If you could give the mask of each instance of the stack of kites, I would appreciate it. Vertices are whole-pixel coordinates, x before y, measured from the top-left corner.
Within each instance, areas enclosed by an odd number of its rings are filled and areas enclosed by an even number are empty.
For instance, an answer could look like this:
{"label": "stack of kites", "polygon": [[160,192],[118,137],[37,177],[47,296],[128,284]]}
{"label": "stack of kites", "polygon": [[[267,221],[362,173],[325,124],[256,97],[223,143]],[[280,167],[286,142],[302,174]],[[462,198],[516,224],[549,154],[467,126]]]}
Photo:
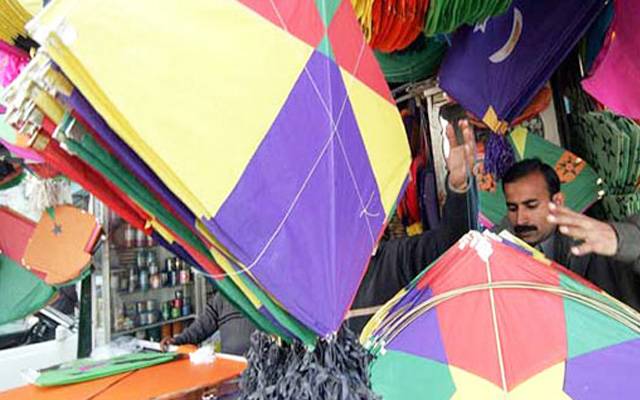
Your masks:
{"label": "stack of kites", "polygon": [[390,53],[386,53],[379,51],[373,51],[376,57],[387,81],[393,83],[416,82],[427,78],[436,74],[448,47],[445,42],[435,38],[431,38],[427,39],[423,34],[417,40],[408,47],[400,51]]}
{"label": "stack of kites", "polygon": [[[31,47],[32,41],[28,40],[24,26],[31,16],[18,1],[13,0],[0,1],[0,88],[5,87],[19,74],[22,69],[29,61],[29,55],[25,50]],[[0,113],[5,110],[0,106]]]}
{"label": "stack of kites", "polygon": [[429,6],[431,0],[351,0],[356,15],[360,23],[365,37],[371,48],[383,52],[390,52],[404,49],[421,35]]}
{"label": "stack of kites", "polygon": [[[565,205],[578,212],[582,212],[598,200],[603,193],[602,181],[594,169],[584,160],[574,154],[559,147],[537,135],[530,133],[525,127],[517,126],[507,137],[508,143],[512,148],[517,162],[524,159],[537,158],[554,168],[561,181],[561,190],[565,197]],[[494,174],[484,171],[478,177],[480,212],[480,223],[486,227],[490,227],[500,224],[507,214],[507,208],[501,181]]]}
{"label": "stack of kites", "polygon": [[481,26],[463,28],[454,35],[452,43],[440,69],[440,87],[461,105],[480,119],[495,132],[505,133],[508,127],[522,112],[545,84],[559,65],[572,49],[604,6],[606,0],[570,0],[559,2],[551,0],[536,1],[514,0],[507,12],[500,16],[491,18]]}
{"label": "stack of kites", "polygon": [[488,0],[480,2],[473,0],[431,0],[429,6],[426,23],[424,27],[424,31],[427,36],[434,36],[438,34],[447,34],[452,33],[462,26],[467,25],[471,26],[485,23],[487,19],[505,13],[510,7],[512,0]]}
{"label": "stack of kites", "polygon": [[42,214],[40,221],[36,223],[4,206],[0,206],[0,294],[0,324],[21,318],[41,308],[50,301],[56,292],[56,288],[74,283],[88,274],[91,258],[102,229],[94,217],[79,209],[65,205],[52,207]]}
{"label": "stack of kites", "polygon": [[586,114],[580,115],[575,119],[574,132],[576,139],[576,152],[584,157],[595,168],[599,175],[605,179],[606,195],[603,199],[603,205],[609,218],[619,221],[628,216],[640,213],[640,126],[634,122],[626,118],[618,116],[610,112],[593,112]]}
{"label": "stack of kites", "polygon": [[466,24],[472,25],[484,22],[487,18],[506,12],[512,0],[496,0],[486,1],[481,4],[467,0],[352,0],[353,7],[367,41],[375,53],[388,82],[413,82],[425,79],[435,74],[448,47],[448,41],[442,34],[447,34]]}
{"label": "stack of kites", "polygon": [[[640,3],[633,0],[617,0],[609,7],[613,9],[613,19],[605,38],[602,48],[595,61],[590,77],[582,81],[583,88],[597,100],[618,114],[634,119],[640,119],[640,61],[637,56],[637,52],[640,47],[640,34],[637,29],[637,22],[640,18]],[[603,18],[606,22],[607,13]]]}
{"label": "stack of kites", "polygon": [[[82,1],[62,0],[51,3],[28,26],[29,32],[43,47],[3,95],[9,123],[29,136],[27,146],[69,178],[77,182],[136,228],[144,231],[211,277],[222,293],[264,331],[313,347],[319,338],[331,337],[338,331],[354,297],[376,243],[406,181],[411,156],[401,120],[383,76],[361,32],[349,1],[202,1],[162,4],[149,0]],[[203,48],[199,39],[216,37]]]}
{"label": "stack of kites", "polygon": [[554,263],[508,234],[496,235],[471,231],[381,309],[368,324],[361,338],[376,356],[370,367],[373,389],[386,400],[405,399],[545,399],[635,399],[640,388],[640,382],[635,377],[640,366],[640,314],[605,293],[563,267]]}

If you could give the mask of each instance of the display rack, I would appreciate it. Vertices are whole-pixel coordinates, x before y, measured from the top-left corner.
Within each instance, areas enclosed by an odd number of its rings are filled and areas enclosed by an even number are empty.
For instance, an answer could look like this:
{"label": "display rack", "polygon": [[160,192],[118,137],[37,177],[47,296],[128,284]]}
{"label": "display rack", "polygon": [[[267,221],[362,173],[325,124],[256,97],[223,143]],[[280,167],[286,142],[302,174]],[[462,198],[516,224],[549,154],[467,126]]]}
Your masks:
{"label": "display rack", "polygon": [[102,224],[104,232],[101,244],[93,257],[94,271],[92,278],[92,348],[105,344],[118,337],[129,335],[150,340],[158,340],[165,335],[174,335],[180,332],[204,310],[207,297],[207,285],[203,276],[194,272],[191,266],[131,227],[92,196],[90,200],[91,211]]}

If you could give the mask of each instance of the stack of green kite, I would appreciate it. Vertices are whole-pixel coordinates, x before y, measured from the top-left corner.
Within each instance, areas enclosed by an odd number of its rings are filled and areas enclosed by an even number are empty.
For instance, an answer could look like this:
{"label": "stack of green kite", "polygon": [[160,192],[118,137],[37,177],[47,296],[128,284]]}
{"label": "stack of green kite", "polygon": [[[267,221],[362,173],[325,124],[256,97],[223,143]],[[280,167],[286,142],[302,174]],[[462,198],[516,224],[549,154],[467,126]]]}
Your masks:
{"label": "stack of green kite", "polygon": [[404,50],[390,53],[386,53],[378,51],[373,51],[387,81],[395,83],[406,82],[414,82],[425,79],[435,74],[439,67],[448,47],[445,42],[432,38],[428,38],[422,37],[413,44]]}
{"label": "stack of green kite", "polygon": [[578,138],[576,152],[582,155],[598,172],[604,178],[607,194],[603,199],[603,205],[608,217],[614,220],[620,220],[630,215],[640,213],[640,193],[638,189],[640,181],[640,126],[626,118],[617,116],[610,112],[592,112],[578,117],[575,123],[575,133]]}
{"label": "stack of green kite", "polygon": [[463,25],[473,25],[484,21],[493,16],[499,15],[507,11],[511,4],[511,0],[488,0],[480,2],[473,0],[431,0],[429,6],[426,25],[424,31],[427,36],[433,36],[437,34],[444,34],[451,33]]}
{"label": "stack of green kite", "polygon": [[161,364],[176,359],[177,353],[167,353],[141,352],[118,356],[106,360],[80,359],[64,364],[38,371],[35,381],[35,385],[45,387],[71,384],[89,381],[122,373]]}

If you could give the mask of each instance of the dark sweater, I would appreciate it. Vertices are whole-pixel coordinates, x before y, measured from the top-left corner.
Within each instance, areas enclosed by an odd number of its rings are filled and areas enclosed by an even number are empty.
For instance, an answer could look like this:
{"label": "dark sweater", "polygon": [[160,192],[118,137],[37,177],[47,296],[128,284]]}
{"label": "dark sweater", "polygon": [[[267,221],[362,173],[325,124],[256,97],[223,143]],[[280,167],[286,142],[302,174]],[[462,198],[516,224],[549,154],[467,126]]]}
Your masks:
{"label": "dark sweater", "polygon": [[208,301],[203,314],[197,317],[195,321],[178,336],[175,339],[175,345],[190,344],[199,344],[208,338],[217,331],[220,330],[221,346],[221,352],[236,355],[244,355],[248,349],[250,344],[250,337],[256,327],[246,318],[228,301],[218,292]]}
{"label": "dark sweater", "polygon": [[424,232],[421,235],[382,242],[371,260],[366,274],[359,289],[349,314],[348,325],[351,330],[359,334],[367,322],[375,312],[415,278],[422,271],[447,250],[470,229],[469,211],[471,206],[469,195],[456,193],[449,191],[445,205],[443,219],[438,228]]}

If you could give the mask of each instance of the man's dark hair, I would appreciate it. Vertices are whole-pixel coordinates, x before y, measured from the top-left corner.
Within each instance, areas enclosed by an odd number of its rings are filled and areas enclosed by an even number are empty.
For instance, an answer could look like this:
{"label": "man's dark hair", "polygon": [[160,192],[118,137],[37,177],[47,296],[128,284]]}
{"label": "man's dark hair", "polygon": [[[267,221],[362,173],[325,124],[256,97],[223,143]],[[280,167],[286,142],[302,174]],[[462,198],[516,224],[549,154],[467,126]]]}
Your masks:
{"label": "man's dark hair", "polygon": [[525,159],[511,166],[503,177],[502,182],[503,191],[506,184],[512,183],[525,177],[535,173],[541,173],[545,179],[549,193],[552,196],[559,192],[560,192],[560,180],[554,168],[536,158],[531,159]]}

